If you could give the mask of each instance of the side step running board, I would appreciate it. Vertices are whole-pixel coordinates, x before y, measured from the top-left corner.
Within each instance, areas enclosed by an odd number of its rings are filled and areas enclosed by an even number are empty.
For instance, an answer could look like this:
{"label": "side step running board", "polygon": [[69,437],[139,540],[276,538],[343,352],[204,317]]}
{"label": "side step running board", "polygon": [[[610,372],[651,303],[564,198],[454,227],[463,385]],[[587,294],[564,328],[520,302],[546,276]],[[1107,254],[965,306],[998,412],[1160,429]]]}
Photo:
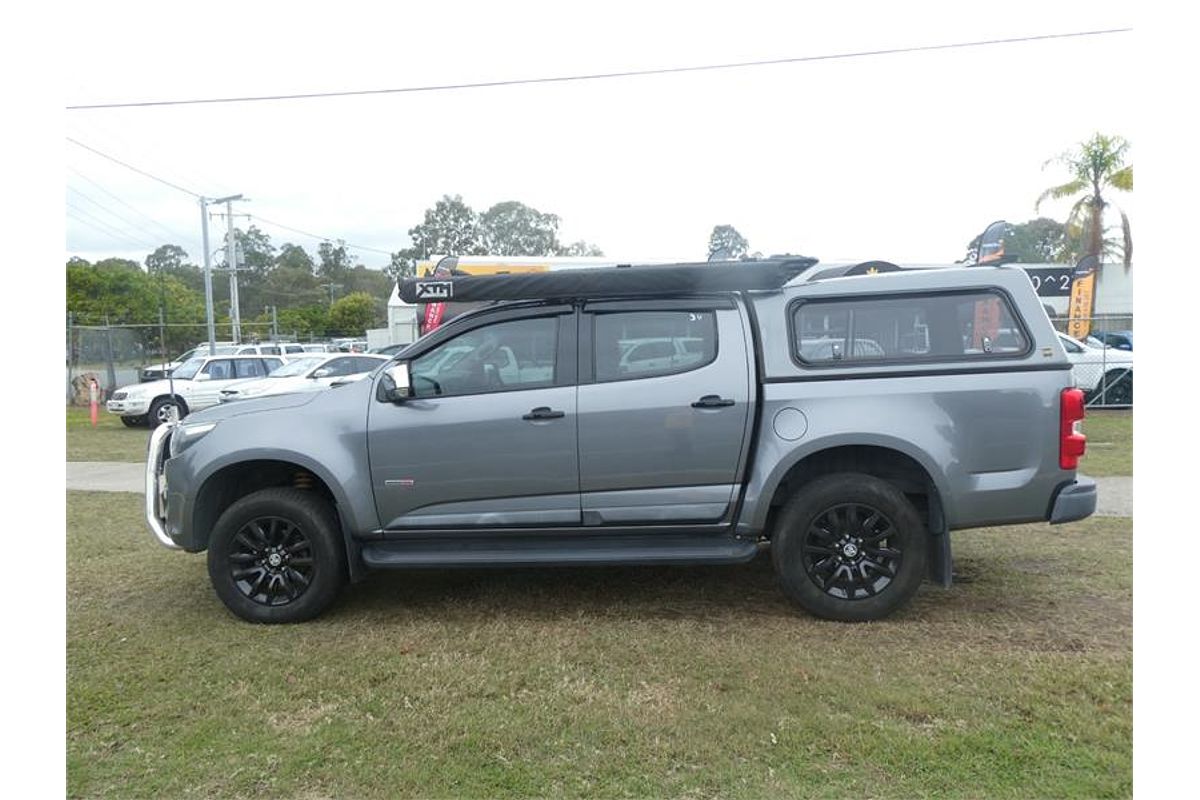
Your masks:
{"label": "side step running board", "polygon": [[364,563],[371,568],[412,568],[643,565],[686,565],[742,563],[751,560],[759,550],[755,542],[736,539],[728,534],[684,534],[670,533],[631,535],[576,534],[460,537],[439,537],[435,534],[414,534],[411,539],[364,543],[360,552]]}

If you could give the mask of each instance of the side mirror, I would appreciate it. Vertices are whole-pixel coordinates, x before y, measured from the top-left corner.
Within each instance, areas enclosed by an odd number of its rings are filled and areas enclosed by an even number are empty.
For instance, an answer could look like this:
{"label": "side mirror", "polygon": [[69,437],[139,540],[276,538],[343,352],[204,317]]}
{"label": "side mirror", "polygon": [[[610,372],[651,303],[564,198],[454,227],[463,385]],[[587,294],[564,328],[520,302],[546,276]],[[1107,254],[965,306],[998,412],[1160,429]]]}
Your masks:
{"label": "side mirror", "polygon": [[328,377],[331,373],[331,369],[323,367],[319,369],[312,373],[311,378],[314,379]]}
{"label": "side mirror", "polygon": [[402,403],[413,396],[412,392],[408,362],[398,362],[383,370],[379,386],[379,399],[394,403]]}

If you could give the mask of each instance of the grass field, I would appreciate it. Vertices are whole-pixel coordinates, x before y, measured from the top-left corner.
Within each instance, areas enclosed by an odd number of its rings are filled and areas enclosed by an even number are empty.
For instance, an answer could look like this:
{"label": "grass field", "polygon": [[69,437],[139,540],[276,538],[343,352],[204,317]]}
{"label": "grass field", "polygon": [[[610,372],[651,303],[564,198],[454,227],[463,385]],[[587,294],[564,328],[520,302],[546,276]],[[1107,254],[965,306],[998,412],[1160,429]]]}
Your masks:
{"label": "grass field", "polygon": [[[149,431],[144,428],[125,428],[118,417],[101,410],[98,427],[91,429],[88,409],[67,409],[67,461],[144,461],[146,453]],[[1132,412],[1124,410],[1099,411],[1092,410],[1087,413],[1083,428],[1088,437],[1088,451],[1081,464],[1081,471],[1092,476],[1132,475]]]}
{"label": "grass field", "polygon": [[1086,454],[1080,462],[1080,471],[1094,477],[1128,475],[1133,475],[1133,412],[1129,410],[1100,410],[1088,409],[1082,428],[1088,438]]}
{"label": "grass field", "polygon": [[309,625],[267,628],[238,622],[223,609],[208,586],[203,556],[167,552],[151,543],[135,495],[68,493],[67,786],[71,797],[354,797],[535,796],[1118,797],[1131,795],[1131,522],[1097,518],[1061,527],[1035,525],[964,533],[955,539],[958,584],[950,591],[924,586],[911,607],[885,622],[853,626],[818,621],[793,610],[777,591],[766,559],[742,567],[380,573],[349,589],[333,611]]}
{"label": "grass field", "polygon": [[89,408],[66,408],[66,461],[95,461],[140,462],[146,459],[149,436],[149,428],[127,428],[116,415],[100,409],[95,429],[91,425]]}

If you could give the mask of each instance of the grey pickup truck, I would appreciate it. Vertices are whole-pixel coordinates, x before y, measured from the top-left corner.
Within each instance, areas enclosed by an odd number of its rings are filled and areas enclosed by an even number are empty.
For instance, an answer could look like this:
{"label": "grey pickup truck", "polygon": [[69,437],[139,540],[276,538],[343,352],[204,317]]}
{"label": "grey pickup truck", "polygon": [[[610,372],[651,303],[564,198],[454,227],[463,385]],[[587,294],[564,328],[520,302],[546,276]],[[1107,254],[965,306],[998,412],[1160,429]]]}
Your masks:
{"label": "grey pickup truck", "polygon": [[783,592],[809,613],[845,622],[878,619],[907,603],[923,580],[951,585],[950,532],[973,527],[1078,520],[1095,511],[1096,484],[1075,471],[1086,442],[1078,427],[1085,406],[1058,338],[1023,271],[1012,266],[906,270],[882,263],[826,268],[807,258],[778,258],[719,264],[679,264],[402,281],[401,296],[411,302],[483,303],[425,336],[362,381],[320,392],[249,400],[207,409],[152,433],[146,470],[146,519],[157,540],[167,547],[206,554],[214,591],[235,615],[254,622],[277,623],[308,620],[329,607],[344,586],[372,569],[741,563],[768,549]]}

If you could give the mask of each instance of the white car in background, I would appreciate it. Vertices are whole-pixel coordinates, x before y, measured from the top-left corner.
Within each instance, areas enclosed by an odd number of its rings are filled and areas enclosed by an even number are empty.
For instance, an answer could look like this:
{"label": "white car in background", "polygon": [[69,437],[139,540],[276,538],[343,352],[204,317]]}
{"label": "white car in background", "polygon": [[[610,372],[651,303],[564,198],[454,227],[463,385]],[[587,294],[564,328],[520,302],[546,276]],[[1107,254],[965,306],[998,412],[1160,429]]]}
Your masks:
{"label": "white car in background", "polygon": [[[206,343],[197,346],[185,352],[175,359],[171,361],[152,364],[142,367],[139,373],[139,379],[143,382],[147,382],[165,378],[185,362],[193,358],[209,354],[209,347]],[[234,342],[216,342],[214,355],[229,355],[236,354],[238,347]]]}
{"label": "white car in background", "polygon": [[235,383],[266,376],[286,363],[286,357],[269,355],[221,355],[211,356],[206,354],[191,358],[173,371],[169,379],[163,379],[121,387],[111,395],[106,407],[109,412],[120,416],[125,426],[134,427],[148,424],[152,428],[176,418],[181,419],[190,413],[219,403],[221,390]]}
{"label": "white car in background", "polygon": [[1089,404],[1100,405],[1132,405],[1133,373],[1133,352],[1105,346],[1094,347],[1060,332],[1059,339],[1072,366],[1072,373],[1077,387],[1084,390]]}
{"label": "white car in background", "polygon": [[370,354],[321,354],[313,353],[292,357],[288,364],[259,379],[239,382],[223,387],[220,394],[220,402],[225,403],[244,399],[300,392],[327,390],[334,382],[343,383],[363,378],[381,365],[390,361],[389,357]]}

